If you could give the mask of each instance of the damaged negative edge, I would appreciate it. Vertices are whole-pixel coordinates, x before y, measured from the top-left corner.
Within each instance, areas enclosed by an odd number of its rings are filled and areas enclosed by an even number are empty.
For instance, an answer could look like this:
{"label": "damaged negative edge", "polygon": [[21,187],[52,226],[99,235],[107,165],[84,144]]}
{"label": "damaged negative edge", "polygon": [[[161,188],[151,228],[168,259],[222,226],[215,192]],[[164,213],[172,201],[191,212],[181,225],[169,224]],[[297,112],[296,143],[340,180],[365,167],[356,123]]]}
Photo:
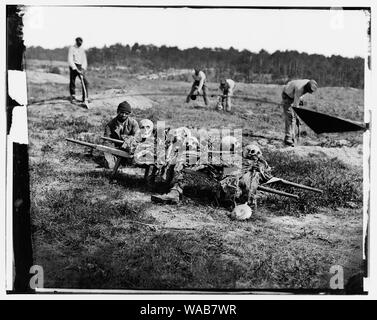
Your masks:
{"label": "damaged negative edge", "polygon": [[18,143],[23,144],[28,144],[27,112],[26,103],[27,105],[27,96],[26,75],[26,71],[10,70],[8,72],[8,94],[10,98],[18,104],[11,109],[12,115],[12,121],[10,124],[10,128],[8,138],[10,142]]}
{"label": "damaged negative edge", "polygon": [[370,236],[370,224],[371,202],[371,130],[370,126],[372,118],[373,95],[372,84],[371,45],[371,13],[370,9],[367,13],[368,17],[368,29],[367,27],[368,41],[366,51],[367,52],[366,57],[367,57],[364,61],[364,121],[366,129],[363,134],[363,240],[363,285],[364,292],[368,292],[370,289]]}
{"label": "damaged negative edge", "polygon": [[7,145],[6,166],[7,170],[6,177],[6,236],[6,286],[7,292],[18,293],[32,292],[29,283],[31,276],[29,272],[33,262],[30,221],[30,194],[28,158],[27,103],[27,97],[26,74],[24,70],[24,55],[25,49],[23,37],[23,7],[15,5],[6,5],[6,32],[7,42],[6,63],[7,109]]}

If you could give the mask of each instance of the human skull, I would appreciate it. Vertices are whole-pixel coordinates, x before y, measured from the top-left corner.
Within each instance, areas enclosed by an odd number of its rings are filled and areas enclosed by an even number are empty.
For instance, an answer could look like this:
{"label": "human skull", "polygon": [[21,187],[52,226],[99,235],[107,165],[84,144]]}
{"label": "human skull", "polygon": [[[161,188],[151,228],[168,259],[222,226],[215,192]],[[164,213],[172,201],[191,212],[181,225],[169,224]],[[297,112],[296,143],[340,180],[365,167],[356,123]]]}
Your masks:
{"label": "human skull", "polygon": [[140,122],[140,134],[141,138],[147,138],[151,136],[154,126],[152,121],[148,119],[142,119]]}
{"label": "human skull", "polygon": [[185,127],[178,127],[180,128],[173,129],[169,131],[168,136],[168,140],[173,141],[171,142],[182,141],[192,136],[191,133],[190,129],[189,129]]}
{"label": "human skull", "polygon": [[260,149],[257,145],[249,144],[248,145],[244,147],[243,152],[243,157],[249,159],[258,158],[263,155]]}
{"label": "human skull", "polygon": [[236,137],[232,136],[226,136],[222,138],[221,142],[222,150],[225,151],[236,151],[241,145],[241,144],[237,139]]}
{"label": "human skull", "polygon": [[185,139],[186,146],[190,149],[195,149],[199,146],[199,142],[196,137],[192,136],[190,136]]}
{"label": "human skull", "polygon": [[250,218],[252,214],[252,209],[245,203],[246,204],[237,205],[229,215],[230,218],[237,220],[246,220]]}

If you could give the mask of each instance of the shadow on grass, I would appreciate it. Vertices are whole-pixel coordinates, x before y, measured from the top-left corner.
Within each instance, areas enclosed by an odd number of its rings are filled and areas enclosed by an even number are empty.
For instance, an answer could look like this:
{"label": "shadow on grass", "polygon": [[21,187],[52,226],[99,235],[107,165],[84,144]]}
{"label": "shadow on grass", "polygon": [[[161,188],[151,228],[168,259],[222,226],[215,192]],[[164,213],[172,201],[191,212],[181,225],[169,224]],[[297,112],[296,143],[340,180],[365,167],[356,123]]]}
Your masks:
{"label": "shadow on grass", "polygon": [[214,234],[204,230],[197,233],[186,233],[184,238],[180,233],[173,232],[149,233],[139,232],[134,234],[125,242],[114,242],[110,244],[103,243],[93,252],[83,251],[79,257],[75,257],[73,263],[74,267],[60,278],[60,286],[65,287],[110,289],[111,288],[136,289],[160,289],[158,290],[189,288],[231,288],[236,286],[236,280],[240,278],[245,269],[235,262],[222,260],[221,256],[226,250],[221,239]]}
{"label": "shadow on grass", "polygon": [[193,233],[187,233],[183,238],[181,233],[167,231],[153,232],[149,229],[138,228],[135,232],[131,227],[116,227],[123,224],[123,219],[141,221],[149,223],[154,222],[152,218],[145,215],[146,203],[133,204],[127,202],[115,203],[104,200],[92,201],[84,187],[62,191],[53,189],[45,193],[43,199],[34,199],[31,206],[34,241],[50,245],[36,248],[36,260],[44,265],[51,266],[53,256],[54,273],[47,283],[51,287],[74,288],[117,288],[140,289],[177,289],[185,287],[221,288],[234,287],[236,279],[240,277],[243,270],[238,264],[221,261],[221,253],[225,252],[223,240],[214,233],[203,230]]}
{"label": "shadow on grass", "polygon": [[[134,189],[143,192],[148,191],[148,187],[145,182],[144,178],[137,175],[127,174],[118,172],[114,178],[115,179],[114,183],[123,187],[128,188]],[[106,181],[113,181],[112,176],[112,170],[103,168],[105,169],[100,171],[96,171],[92,170],[93,171],[77,172],[71,172],[72,175],[73,173],[76,177],[83,178],[103,179]]]}

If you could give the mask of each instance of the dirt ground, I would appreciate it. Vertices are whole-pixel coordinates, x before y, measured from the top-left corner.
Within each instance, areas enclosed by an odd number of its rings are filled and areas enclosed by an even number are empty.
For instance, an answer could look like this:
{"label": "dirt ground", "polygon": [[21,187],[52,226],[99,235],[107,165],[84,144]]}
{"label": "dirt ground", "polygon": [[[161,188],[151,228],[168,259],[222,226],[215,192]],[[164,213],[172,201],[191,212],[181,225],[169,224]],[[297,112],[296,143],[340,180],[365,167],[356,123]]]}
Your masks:
{"label": "dirt ground", "polygon": [[[184,94],[190,89],[190,83],[158,80],[138,80],[116,76],[106,77],[94,72],[88,74],[91,104],[89,110],[69,103],[67,85],[62,80],[41,72],[28,77],[29,154],[34,252],[35,263],[43,266],[45,274],[45,286],[53,288],[150,289],[212,289],[243,290],[288,289],[330,290],[331,266],[338,265],[344,268],[344,283],[350,285],[363,269],[363,250],[362,227],[363,217],[362,186],[363,158],[361,133],[317,135],[304,126],[306,134],[295,149],[282,146],[283,125],[280,107],[274,105],[235,98],[233,111],[229,114],[214,111],[214,97],[209,108],[205,108],[201,101],[184,104]],[[205,198],[188,193],[179,205],[159,205],[151,202],[150,197],[155,191],[144,186],[142,169],[122,168],[115,185],[109,183],[110,171],[104,168],[101,154],[84,147],[67,143],[64,139],[68,137],[99,143],[104,126],[115,114],[116,106],[125,99],[131,102],[135,119],[165,120],[170,127],[184,126],[195,128],[243,128],[243,143],[254,141],[260,145],[276,176],[325,190],[323,198],[300,190],[301,200],[297,201],[273,195],[260,193],[259,208],[247,222],[229,220],[226,210]],[[317,94],[306,99],[309,107],[362,122],[363,91],[350,88],[321,88]],[[238,94],[279,102],[280,85],[238,84]],[[210,92],[216,93],[217,84],[209,83]]]}

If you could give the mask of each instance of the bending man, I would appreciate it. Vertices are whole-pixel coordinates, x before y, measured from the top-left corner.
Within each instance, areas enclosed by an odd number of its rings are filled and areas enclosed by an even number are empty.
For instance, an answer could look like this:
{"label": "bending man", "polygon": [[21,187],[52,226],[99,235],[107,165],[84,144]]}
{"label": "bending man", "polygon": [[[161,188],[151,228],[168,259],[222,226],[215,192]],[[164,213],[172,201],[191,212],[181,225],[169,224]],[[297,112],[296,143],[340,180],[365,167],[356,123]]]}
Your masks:
{"label": "bending man", "polygon": [[196,100],[196,96],[200,94],[200,91],[202,91],[203,98],[206,106],[207,104],[208,106],[207,90],[206,81],[206,77],[205,73],[198,68],[195,68],[193,73],[192,76],[194,80],[190,92],[187,97],[186,99],[186,103],[188,103],[189,102],[191,98],[195,97]]}
{"label": "bending man", "polygon": [[308,93],[314,93],[318,89],[318,85],[315,80],[301,79],[293,80],[289,82],[284,86],[282,94],[282,100],[283,110],[285,122],[285,134],[284,143],[289,146],[294,146],[295,140],[296,118],[295,112],[292,107],[299,107],[302,96]]}
{"label": "bending man", "polygon": [[233,94],[235,83],[233,80],[229,79],[225,79],[221,80],[219,89],[223,92],[221,96],[219,96],[218,104],[218,108],[219,110],[223,110],[223,109],[228,112],[231,111],[231,97]]}

